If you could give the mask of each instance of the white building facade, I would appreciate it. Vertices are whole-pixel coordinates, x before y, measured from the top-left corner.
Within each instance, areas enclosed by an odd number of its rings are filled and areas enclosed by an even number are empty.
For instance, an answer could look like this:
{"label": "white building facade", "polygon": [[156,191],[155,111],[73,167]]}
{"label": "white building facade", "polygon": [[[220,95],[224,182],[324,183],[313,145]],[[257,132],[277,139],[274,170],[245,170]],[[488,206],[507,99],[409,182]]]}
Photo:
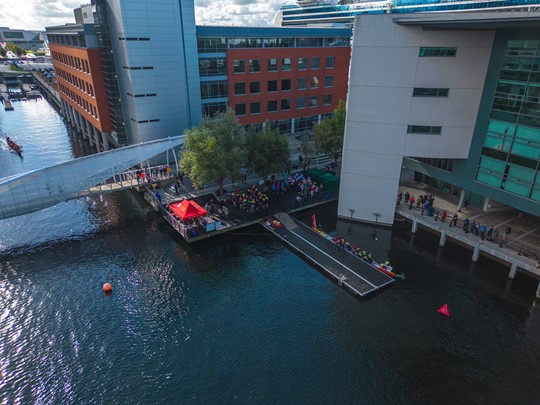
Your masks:
{"label": "white building facade", "polygon": [[349,88],[338,216],[355,220],[385,224],[393,224],[397,194],[404,157],[453,159],[457,162],[479,158],[471,155],[471,145],[477,128],[486,123],[478,117],[497,28],[494,17],[511,20],[518,14],[538,17],[539,13],[441,13],[435,14],[360,16],[356,18],[349,81]]}

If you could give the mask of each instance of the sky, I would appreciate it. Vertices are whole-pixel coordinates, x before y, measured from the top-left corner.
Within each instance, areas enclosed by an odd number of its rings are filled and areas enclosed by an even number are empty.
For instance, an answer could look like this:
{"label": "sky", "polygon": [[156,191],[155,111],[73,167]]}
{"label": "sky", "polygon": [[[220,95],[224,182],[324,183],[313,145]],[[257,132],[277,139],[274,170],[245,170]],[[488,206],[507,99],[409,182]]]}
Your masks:
{"label": "sky", "polygon": [[[201,25],[265,26],[271,25],[276,12],[280,6],[287,4],[295,4],[296,0],[195,0],[195,6],[196,24]],[[47,26],[61,25],[74,22],[73,9],[78,7],[82,4],[89,4],[91,0],[0,0],[0,26],[16,29],[43,30]]]}

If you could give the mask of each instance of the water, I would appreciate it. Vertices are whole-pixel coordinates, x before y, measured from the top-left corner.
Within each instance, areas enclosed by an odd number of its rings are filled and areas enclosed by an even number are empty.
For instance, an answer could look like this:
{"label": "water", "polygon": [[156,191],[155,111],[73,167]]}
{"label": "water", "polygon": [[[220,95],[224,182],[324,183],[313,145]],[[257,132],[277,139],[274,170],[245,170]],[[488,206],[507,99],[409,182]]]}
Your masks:
{"label": "water", "polygon": [[[221,237],[193,246],[186,245],[163,219],[153,212],[136,192],[123,192],[94,199],[65,203],[40,212],[0,222],[0,402],[13,403],[352,403],[371,404],[494,403],[533,404],[540,393],[540,312],[533,299],[537,284],[522,276],[507,284],[507,268],[489,261],[470,264],[470,253],[450,244],[441,250],[432,236],[420,233],[412,238],[407,229],[396,226],[392,231],[357,225],[335,220],[335,205],[316,211],[319,223],[329,231],[335,229],[350,240],[360,242],[378,258],[388,257],[407,278],[365,301],[353,297],[255,226],[239,235]],[[57,114],[44,101],[15,103],[15,112],[0,111],[0,128],[25,146],[24,159],[0,149],[0,173],[7,175],[61,161],[79,154]],[[447,319],[435,312],[444,302],[449,304],[452,317]],[[111,296],[104,295],[100,286],[110,280],[115,288]],[[308,222],[310,213],[301,218]]]}

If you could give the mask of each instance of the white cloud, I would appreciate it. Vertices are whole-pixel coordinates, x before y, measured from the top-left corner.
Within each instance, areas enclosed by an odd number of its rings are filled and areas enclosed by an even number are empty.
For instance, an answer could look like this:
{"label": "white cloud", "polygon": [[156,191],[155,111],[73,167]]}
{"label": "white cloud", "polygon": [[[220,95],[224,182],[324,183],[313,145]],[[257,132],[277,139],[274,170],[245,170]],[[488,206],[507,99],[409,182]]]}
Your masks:
{"label": "white cloud", "polygon": [[[296,0],[195,0],[195,12],[197,24],[204,25],[264,26],[272,25],[274,17],[280,6],[287,4],[294,4]],[[90,0],[0,0],[0,26],[5,26],[16,29],[44,30],[46,26],[61,25],[74,22],[73,9],[78,7],[82,4],[89,4]]]}

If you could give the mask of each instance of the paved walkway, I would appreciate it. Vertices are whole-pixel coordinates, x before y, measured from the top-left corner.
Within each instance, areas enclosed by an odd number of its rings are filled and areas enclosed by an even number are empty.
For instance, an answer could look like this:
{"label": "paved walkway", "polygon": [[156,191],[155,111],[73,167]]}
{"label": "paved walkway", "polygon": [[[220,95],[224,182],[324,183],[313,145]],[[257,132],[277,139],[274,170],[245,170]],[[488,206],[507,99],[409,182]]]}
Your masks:
{"label": "paved walkway", "polygon": [[[499,230],[499,237],[493,243],[486,240],[485,244],[491,244],[493,249],[502,251],[512,251],[520,256],[521,260],[536,265],[540,260],[540,218],[529,214],[519,213],[516,209],[494,212],[483,212],[481,207],[470,204],[458,214],[458,229],[465,234],[462,230],[463,219],[467,218],[471,221],[479,222],[488,228],[492,225]],[[435,197],[434,204],[435,210],[439,212],[439,220],[441,211],[446,210],[448,214],[444,226],[450,226],[449,221],[457,209],[458,197],[421,183],[402,183],[399,188],[403,193],[408,192],[416,198],[421,195],[431,194]],[[506,227],[511,227],[511,232],[503,246],[500,246]],[[425,215],[421,215],[421,208],[417,208],[415,203],[411,211],[420,217],[426,219]]]}

